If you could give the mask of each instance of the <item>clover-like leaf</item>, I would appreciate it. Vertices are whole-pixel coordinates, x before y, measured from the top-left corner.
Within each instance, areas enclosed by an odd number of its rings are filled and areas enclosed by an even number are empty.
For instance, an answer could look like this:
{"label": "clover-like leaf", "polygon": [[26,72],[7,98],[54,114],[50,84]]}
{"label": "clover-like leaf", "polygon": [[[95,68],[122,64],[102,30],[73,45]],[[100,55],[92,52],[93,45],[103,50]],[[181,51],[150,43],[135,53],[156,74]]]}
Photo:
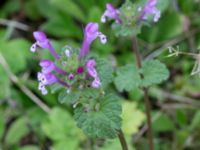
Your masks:
{"label": "clover-like leaf", "polygon": [[169,77],[169,72],[167,68],[164,64],[157,60],[151,60],[149,61],[145,61],[142,65],[141,72],[142,72],[144,76],[144,80],[143,78],[141,85],[142,86],[146,87],[154,84],[158,84],[165,80]]}
{"label": "clover-like leaf", "polygon": [[120,92],[124,90],[126,91],[130,91],[139,86],[141,81],[138,70],[134,64],[128,64],[128,65],[121,67],[117,70],[117,75],[114,80],[114,82],[117,88]]}
{"label": "clover-like leaf", "polygon": [[77,126],[81,128],[84,132],[86,134],[91,137],[108,138],[113,138],[117,136],[117,129],[118,131],[121,127],[121,117],[120,117],[122,109],[120,104],[119,102],[119,98],[116,96],[112,94],[108,95],[107,95],[100,100],[99,105],[99,109],[97,110],[90,110],[87,112],[84,111],[85,108],[82,106],[78,106],[75,110],[75,112],[74,117],[77,122]]}

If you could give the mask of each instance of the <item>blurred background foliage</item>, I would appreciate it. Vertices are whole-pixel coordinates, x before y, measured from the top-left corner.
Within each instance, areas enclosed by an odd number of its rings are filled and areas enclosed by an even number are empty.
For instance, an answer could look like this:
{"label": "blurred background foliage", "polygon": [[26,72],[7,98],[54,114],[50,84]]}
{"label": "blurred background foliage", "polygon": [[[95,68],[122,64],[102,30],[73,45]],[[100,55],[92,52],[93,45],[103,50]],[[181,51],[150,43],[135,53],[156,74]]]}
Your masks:
{"label": "blurred background foliage", "polygon": [[[32,32],[36,30],[41,30],[47,33],[48,37],[52,40],[54,47],[59,50],[66,45],[71,45],[76,47],[80,47],[83,39],[83,29],[86,23],[91,21],[95,22],[99,22],[101,31],[107,35],[108,41],[107,45],[102,45],[97,40],[92,46],[91,53],[96,53],[101,57],[107,58],[113,66],[115,68],[134,61],[131,39],[120,37],[116,38],[111,28],[109,23],[105,24],[100,23],[100,18],[105,8],[106,3],[110,2],[118,8],[123,2],[122,0],[84,0],[0,0],[0,60],[5,64],[0,66],[0,150],[46,150],[50,149],[55,150],[109,150],[120,149],[118,139],[113,140],[97,139],[91,139],[85,136],[80,129],[77,128],[72,117],[73,111],[69,106],[58,103],[57,95],[49,94],[43,97],[37,89],[36,73],[39,71],[38,62],[41,58],[51,58],[50,54],[46,51],[40,51],[39,55],[35,55],[30,53],[29,49],[33,41]],[[198,53],[200,46],[200,0],[159,0],[159,7],[162,11],[162,16],[160,21],[151,27],[144,27],[139,37],[140,50],[144,59],[149,59],[158,58],[167,65],[171,75],[168,81],[158,86],[151,88],[150,93],[152,105],[152,119],[154,139],[156,150],[200,150],[200,91],[200,79],[198,75],[190,76],[195,60],[191,57],[183,56],[168,58],[168,46],[172,46],[179,47],[181,51]],[[131,149],[143,150],[147,149],[146,128],[144,111],[144,105],[141,92],[138,89],[131,92],[118,93],[114,85],[110,85],[110,90],[114,91],[124,99],[122,102],[123,108],[123,128],[126,137]],[[43,102],[48,108],[46,112],[41,109]],[[42,103],[34,104],[36,95]]]}

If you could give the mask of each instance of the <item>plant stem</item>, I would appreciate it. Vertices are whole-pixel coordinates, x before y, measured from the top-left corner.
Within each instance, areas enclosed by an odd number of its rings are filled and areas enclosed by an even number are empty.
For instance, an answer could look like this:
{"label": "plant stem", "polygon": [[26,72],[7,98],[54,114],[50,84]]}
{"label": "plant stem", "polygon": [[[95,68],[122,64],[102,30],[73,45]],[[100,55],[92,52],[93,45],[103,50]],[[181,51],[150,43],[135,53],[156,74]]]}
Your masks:
{"label": "plant stem", "polygon": [[120,129],[119,132],[118,137],[120,141],[122,148],[122,150],[128,150],[128,146],[125,139],[123,131]]}
{"label": "plant stem", "polygon": [[147,88],[143,88],[144,95],[145,105],[146,110],[147,124],[148,128],[147,132],[148,136],[149,148],[150,150],[154,150],[153,141],[152,133],[151,124],[151,116],[150,111],[151,113],[150,103],[148,93],[148,89]]}
{"label": "plant stem", "polygon": [[[151,111],[149,98],[148,89],[146,88],[142,88],[144,95],[145,107],[146,111],[147,123],[147,128],[148,126],[147,130],[148,138],[149,148],[150,150],[154,150],[153,141],[152,135],[151,122],[151,116],[150,111]],[[142,60],[139,52],[138,43],[136,37],[133,37],[133,48],[137,62],[137,65],[139,69],[142,67]],[[144,76],[141,72],[140,75],[141,79],[145,78],[144,77]]]}

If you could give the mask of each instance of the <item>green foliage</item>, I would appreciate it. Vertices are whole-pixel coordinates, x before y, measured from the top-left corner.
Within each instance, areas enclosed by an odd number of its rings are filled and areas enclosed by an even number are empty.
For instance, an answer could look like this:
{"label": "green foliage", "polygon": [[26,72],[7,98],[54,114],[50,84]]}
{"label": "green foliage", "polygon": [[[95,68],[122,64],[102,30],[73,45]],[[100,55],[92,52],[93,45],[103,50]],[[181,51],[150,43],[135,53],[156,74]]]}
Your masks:
{"label": "green foliage", "polygon": [[[198,33],[199,31],[200,20],[198,16],[200,7],[199,0],[178,0],[174,1],[166,0],[158,0],[158,9],[161,10],[161,19],[156,23],[151,22],[153,16],[150,16],[146,27],[138,26],[138,22],[132,21],[137,18],[137,5],[143,4],[148,0],[128,0],[135,3],[126,3],[126,7],[119,9],[124,3],[121,1],[109,0],[102,0],[98,1],[90,0],[83,1],[79,0],[2,0],[0,3],[0,51],[7,61],[10,68],[23,84],[49,106],[52,110],[49,114],[42,111],[40,107],[34,103],[14,84],[10,80],[4,69],[0,66],[0,149],[4,150],[38,150],[43,148],[55,150],[61,150],[65,149],[74,150],[83,150],[91,149],[92,147],[103,150],[121,149],[118,139],[110,140],[97,140],[93,146],[89,137],[84,137],[79,129],[75,127],[75,123],[71,114],[71,107],[69,111],[65,104],[77,104],[75,115],[78,119],[77,122],[85,132],[94,132],[96,134],[91,137],[108,137],[116,135],[116,128],[120,114],[118,101],[111,100],[112,102],[105,101],[104,94],[114,92],[123,98],[122,128],[124,131],[130,150],[134,147],[137,149],[148,149],[146,134],[140,138],[138,142],[133,146],[132,136],[137,133],[139,128],[145,124],[143,95],[138,87],[155,85],[163,81],[167,78],[167,72],[163,64],[152,63],[152,61],[145,62],[142,69],[137,69],[134,65],[115,68],[116,67],[132,62],[134,57],[130,49],[132,44],[128,37],[134,35],[138,35],[141,53],[143,57],[157,49],[155,52],[162,53],[166,49],[160,49],[161,45],[170,44],[177,45],[182,49],[198,52],[200,37]],[[153,120],[154,142],[156,150],[164,150],[175,149],[180,150],[187,149],[194,150],[199,149],[200,130],[199,126],[200,120],[199,105],[198,105],[200,83],[199,76],[189,76],[194,60],[190,57],[164,58],[166,65],[170,68],[171,76],[170,80],[160,85],[154,86],[157,90],[152,94],[150,87],[152,109],[157,111],[160,116],[157,120]],[[80,47],[83,39],[83,26],[90,21],[99,23],[100,31],[107,36],[108,41],[104,46],[97,40],[92,46],[91,52],[102,56],[109,60],[97,60],[97,69],[100,73],[100,77],[103,83],[103,89],[99,89],[98,91],[87,88],[83,90],[78,89],[77,91],[73,89],[69,95],[57,85],[51,87],[52,93],[59,91],[63,92],[63,98],[58,98],[65,105],[59,106],[57,100],[57,95],[50,94],[43,96],[38,90],[36,76],[38,69],[38,60],[42,59],[53,59],[48,50],[40,51],[38,56],[31,54],[29,49],[33,40],[32,31],[37,30],[45,31],[50,39],[57,39],[51,42],[57,52],[66,44]],[[100,24],[100,18],[105,9],[105,4],[109,2],[111,3],[122,12],[120,17],[124,17],[123,24],[120,25],[113,23],[114,33],[110,24],[113,20],[105,24]],[[22,24],[11,24],[12,19],[29,26],[29,30],[22,30],[17,27]],[[186,102],[178,101],[179,96],[186,98],[188,97],[194,100]],[[98,110],[103,102],[109,105],[105,110],[94,111],[94,109]],[[139,73],[144,73],[145,81],[141,81],[139,77]],[[120,92],[117,92],[114,86],[107,86],[114,80],[116,88]],[[169,91],[168,99],[163,94],[161,91]],[[91,108],[87,114],[83,110],[86,108]],[[117,70],[113,80],[113,68]],[[190,32],[189,37],[185,31],[188,28]],[[159,58],[163,59],[166,53],[163,53]],[[123,36],[123,38],[118,38],[113,34]],[[112,62],[112,67],[108,64]],[[171,99],[177,100],[172,102]],[[3,133],[5,137],[2,139]],[[13,28],[13,25],[18,26]],[[123,91],[127,92],[119,93]]]}
{"label": "green foliage", "polygon": [[137,25],[137,19],[139,18],[138,9],[138,3],[133,3],[130,1],[126,1],[122,6],[120,9],[120,17],[122,21],[122,23],[121,24],[113,23],[112,28],[114,29],[116,36],[131,36],[139,34],[141,30],[141,25]]}
{"label": "green foliage", "polygon": [[167,9],[170,5],[170,0],[157,0],[157,7],[161,12],[161,17],[163,17],[164,10],[165,12]]}
{"label": "green foliage", "polygon": [[113,70],[110,64],[107,60],[103,59],[97,59],[96,62],[96,69],[99,75],[101,83],[102,83],[103,88],[105,88],[111,81],[112,83],[113,77]]}
{"label": "green foliage", "polygon": [[35,146],[23,146],[22,148],[21,146],[19,150],[39,150],[39,148]]}
{"label": "green foliage", "polygon": [[124,91],[122,90],[130,91],[138,87],[139,86],[141,81],[140,80],[139,72],[135,65],[133,64],[128,64],[128,65],[118,68],[117,73],[117,75],[114,81],[114,82],[116,86],[119,91]]}
{"label": "green foliage", "polygon": [[57,14],[53,14],[53,18],[51,15],[51,18],[46,23],[42,25],[42,29],[46,32],[50,34],[52,34],[58,37],[64,37],[69,36],[76,37],[80,36],[82,31],[81,30],[81,29],[76,26],[73,21],[69,16],[66,16],[61,13],[55,13]]}
{"label": "green foliage", "polygon": [[145,114],[137,108],[136,103],[134,102],[124,102],[122,105],[123,110],[122,114],[122,118],[123,122],[122,125],[122,129],[126,135],[131,135],[137,133],[139,128],[145,119]]}
{"label": "green foliage", "polygon": [[184,127],[187,125],[187,118],[186,113],[182,110],[177,110],[176,115],[177,121],[179,125],[179,126]]}
{"label": "green foliage", "polygon": [[78,141],[84,138],[79,129],[77,128],[76,127],[75,123],[71,115],[66,111],[65,110],[58,107],[56,107],[52,109],[47,120],[42,124],[42,128],[46,136],[53,140],[54,142],[53,146],[51,147],[56,150],[60,150],[64,147],[67,147],[71,149],[72,150],[78,150],[79,148],[79,143]]}
{"label": "green foliage", "polygon": [[23,39],[15,39],[17,40],[12,40],[8,42],[3,42],[5,41],[0,42],[0,51],[8,62],[9,63],[12,70],[12,71],[16,73],[25,69],[26,67],[26,62],[29,57],[30,59],[31,54],[29,50],[31,45],[29,42]]}
{"label": "green foliage", "polygon": [[[0,140],[2,138],[5,128],[5,121],[3,116],[0,116]],[[2,113],[2,112],[1,111],[1,113]]]}
{"label": "green foliage", "polygon": [[70,138],[80,138],[80,134],[79,129],[78,131],[76,127],[75,129],[75,123],[69,113],[63,109],[59,108],[53,108],[50,113],[48,119],[48,120],[43,123],[42,128],[45,134],[50,138],[56,141],[63,140],[63,139],[67,140],[69,137],[70,135]]}
{"label": "green foliage", "polygon": [[52,147],[53,150],[63,150],[63,148],[67,148],[71,150],[80,150],[82,149],[78,147],[78,143],[79,144],[77,139],[73,138],[75,139],[65,140],[67,139],[60,140],[56,142],[55,143]]}
{"label": "green foliage", "polygon": [[10,95],[10,83],[9,78],[1,66],[0,67],[0,72],[1,76],[0,81],[0,89],[4,89],[5,90],[0,90],[0,102],[1,100],[1,99],[6,98]]}
{"label": "green foliage", "polygon": [[[79,5],[77,5],[74,1],[68,0],[69,1],[63,0],[51,0],[52,5],[63,12],[68,15],[70,15],[75,18],[79,20],[84,21],[85,19],[84,13],[83,12],[80,8]],[[66,8],[67,5],[67,10]]]}
{"label": "green foliage", "polygon": [[194,130],[195,129],[199,129],[200,117],[200,111],[197,111],[192,120],[192,122],[190,126],[190,129]]}
{"label": "green foliage", "polygon": [[[139,36],[143,39],[149,42],[157,42],[167,40],[175,37],[179,35],[183,32],[183,25],[182,27],[183,21],[183,16],[179,15],[181,14],[176,13],[172,12],[174,13],[168,13],[165,17],[161,17],[161,22],[160,20],[157,24],[150,28],[148,27],[143,28],[143,31],[141,35]],[[164,29],[166,30],[163,30]]]}
{"label": "green foliage", "polygon": [[[131,65],[131,64],[121,67],[117,70],[117,74],[115,79],[114,82],[118,90],[121,91],[125,90],[126,91],[130,91],[138,87],[146,87],[154,84],[158,84],[167,79],[169,75],[169,73],[165,65],[160,62],[161,61],[155,60],[149,60],[151,61],[146,61],[142,64],[142,68],[138,70],[135,65]],[[140,73],[142,73],[144,78],[142,80],[140,77]]]}
{"label": "green foliage", "polygon": [[155,60],[149,60],[151,61],[146,61],[142,64],[142,68],[141,70],[142,74],[143,72],[144,78],[142,81],[141,85],[145,87],[155,84],[158,84],[167,79],[169,75],[169,72],[165,65],[160,62],[161,61]]}
{"label": "green foliage", "polygon": [[19,0],[8,0],[8,1],[3,7],[2,9],[1,7],[0,17],[4,17],[3,18],[8,16],[13,13],[15,13],[20,9],[20,5],[18,1]]}
{"label": "green foliage", "polygon": [[80,97],[82,92],[80,91],[72,91],[74,92],[65,90],[63,91],[59,94],[58,101],[61,103],[73,104],[77,101],[78,101]]}
{"label": "green foliage", "polygon": [[152,128],[153,126],[153,131],[158,132],[162,132],[171,131],[175,129],[175,126],[171,119],[165,114],[161,113],[158,119],[154,122],[153,121]]}
{"label": "green foliage", "polygon": [[102,13],[99,7],[92,7],[89,11],[88,22],[92,21],[93,22],[99,22],[99,18],[101,17]]}
{"label": "green foliage", "polygon": [[9,130],[6,136],[5,142],[10,145],[17,144],[24,136],[28,134],[29,131],[27,122],[27,118],[23,117],[22,117],[18,119],[12,124],[12,125]]}
{"label": "green foliage", "polygon": [[60,93],[58,99],[60,103],[73,104],[74,104],[79,101],[81,102],[85,102],[98,98],[99,94],[99,91],[95,89],[89,88],[84,88],[86,89],[81,89],[70,91],[64,90],[61,92]]}
{"label": "green foliage", "polygon": [[113,30],[114,30],[117,37],[120,36],[130,36],[139,34],[141,31],[141,27],[140,26],[138,27],[139,26],[129,27],[125,25],[121,25],[114,23],[112,26]]}
{"label": "green foliage", "polygon": [[37,6],[37,1],[35,0],[30,0],[25,2],[25,8],[24,6],[25,12],[29,18],[33,19],[34,20],[38,19],[39,17],[40,19],[40,12]]}
{"label": "green foliage", "polygon": [[86,109],[82,106],[78,106],[75,110],[75,112],[74,117],[77,122],[77,126],[81,128],[85,133],[86,134],[91,137],[108,138],[113,138],[117,136],[117,130],[119,130],[121,126],[121,120],[120,116],[121,112],[121,106],[119,103],[119,98],[116,96],[112,94],[108,95],[105,95],[107,96],[101,98],[99,102],[99,105],[97,110],[94,109],[96,108],[90,109],[89,108],[89,112],[84,112],[84,109]]}

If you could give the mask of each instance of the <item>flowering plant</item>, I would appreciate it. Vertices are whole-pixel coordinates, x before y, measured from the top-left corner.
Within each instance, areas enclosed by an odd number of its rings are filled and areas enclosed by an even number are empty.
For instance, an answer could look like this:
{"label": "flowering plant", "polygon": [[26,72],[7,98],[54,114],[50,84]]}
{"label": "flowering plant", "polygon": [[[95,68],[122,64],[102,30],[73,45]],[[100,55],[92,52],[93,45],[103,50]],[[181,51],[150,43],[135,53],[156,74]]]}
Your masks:
{"label": "flowering plant", "polygon": [[112,26],[117,36],[127,36],[133,38],[133,47],[137,62],[137,66],[134,64],[129,64],[118,68],[114,77],[113,75],[112,68],[107,61],[91,55],[89,53],[92,43],[95,39],[100,38],[100,42],[104,45],[107,41],[107,37],[100,31],[97,23],[89,22],[84,29],[84,37],[81,49],[74,48],[69,46],[65,46],[61,53],[57,53],[50,41],[43,32],[37,31],[33,33],[36,42],[32,46],[30,50],[35,53],[38,46],[43,49],[48,49],[55,59],[56,60],[41,60],[39,64],[42,68],[38,75],[39,84],[38,88],[44,95],[48,93],[47,87],[51,86],[54,92],[58,90],[60,94],[58,98],[61,103],[66,103],[72,105],[74,109],[74,117],[79,127],[88,135],[92,137],[107,138],[113,138],[118,136],[124,150],[128,149],[121,128],[121,106],[119,102],[119,97],[106,91],[109,83],[113,81],[119,92],[126,91],[130,91],[139,88],[143,90],[147,115],[149,142],[149,146],[151,150],[153,149],[151,130],[150,104],[148,96],[148,88],[154,84],[158,84],[167,79],[169,74],[167,69],[164,64],[157,60],[142,61],[137,43],[137,39],[136,37],[140,32],[142,26],[158,21],[162,13],[157,8],[157,0],[148,0],[144,3],[140,2],[133,3],[128,0],[122,6],[121,8],[117,9],[110,3],[107,4],[105,12],[101,15],[101,22],[104,23],[109,19],[115,20]]}

